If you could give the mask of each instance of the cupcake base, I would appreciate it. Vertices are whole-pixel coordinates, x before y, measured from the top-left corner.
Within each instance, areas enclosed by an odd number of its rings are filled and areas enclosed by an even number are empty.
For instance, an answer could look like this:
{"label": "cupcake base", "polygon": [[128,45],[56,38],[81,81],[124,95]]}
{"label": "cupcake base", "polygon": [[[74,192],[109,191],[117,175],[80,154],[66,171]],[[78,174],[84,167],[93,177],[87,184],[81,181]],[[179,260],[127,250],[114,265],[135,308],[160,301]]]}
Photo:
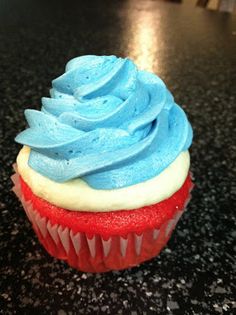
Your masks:
{"label": "cupcake base", "polygon": [[[20,200],[28,217],[32,224],[33,228],[41,243],[51,256],[67,261],[70,266],[85,272],[106,272],[112,270],[119,270],[139,265],[139,264],[156,256],[167,243],[190,198],[190,193],[193,186],[189,175],[179,191],[164,202],[173,206],[173,201],[176,203],[173,210],[172,208],[167,217],[159,215],[155,225],[152,221],[150,227],[134,230],[134,228],[126,229],[124,233],[118,230],[102,232],[97,227],[97,231],[87,230],[83,227],[66,224],[62,224],[63,220],[59,220],[55,213],[54,217],[47,211],[48,203],[36,196],[31,192],[34,198],[30,198],[30,190],[20,177],[15,167],[16,173],[11,177],[14,184],[13,190]],[[46,206],[42,210],[42,202]],[[58,208],[53,206],[53,211]],[[36,207],[40,203],[40,208]],[[127,210],[130,211],[138,211],[136,210]],[[126,213],[127,216],[127,211],[121,211]],[[82,217],[86,216],[85,212]],[[67,210],[61,209],[67,212]]]}

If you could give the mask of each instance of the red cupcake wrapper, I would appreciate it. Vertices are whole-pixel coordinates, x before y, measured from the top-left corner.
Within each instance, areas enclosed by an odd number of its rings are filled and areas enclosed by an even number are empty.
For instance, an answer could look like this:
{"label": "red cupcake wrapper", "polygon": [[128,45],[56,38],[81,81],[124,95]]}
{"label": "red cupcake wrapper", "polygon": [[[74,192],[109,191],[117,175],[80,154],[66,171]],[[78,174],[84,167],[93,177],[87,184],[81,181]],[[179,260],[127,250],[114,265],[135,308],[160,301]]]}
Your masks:
{"label": "red cupcake wrapper", "polygon": [[81,232],[74,233],[72,229],[58,224],[53,224],[47,217],[43,217],[39,214],[38,210],[34,209],[31,202],[25,200],[21,188],[19,176],[15,165],[14,168],[16,172],[12,177],[14,185],[13,190],[21,202],[27,215],[33,226],[34,230],[42,244],[49,254],[57,258],[67,261],[69,265],[82,271],[89,272],[106,272],[112,270],[118,270],[128,268],[139,264],[156,256],[167,243],[175,227],[190,199],[190,191],[183,209],[178,209],[174,214],[172,218],[164,222],[159,229],[150,229],[140,234],[130,233],[125,237],[113,235],[106,239],[99,234],[91,236],[87,233]]}

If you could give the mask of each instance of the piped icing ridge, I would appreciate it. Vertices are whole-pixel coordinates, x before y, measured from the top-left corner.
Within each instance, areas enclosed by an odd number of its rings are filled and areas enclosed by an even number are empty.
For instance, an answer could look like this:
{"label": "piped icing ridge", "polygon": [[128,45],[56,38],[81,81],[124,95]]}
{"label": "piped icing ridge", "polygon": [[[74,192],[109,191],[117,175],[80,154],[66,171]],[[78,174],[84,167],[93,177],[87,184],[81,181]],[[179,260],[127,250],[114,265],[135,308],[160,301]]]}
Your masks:
{"label": "piped icing ridge", "polygon": [[134,185],[148,180],[160,174],[184,151],[188,149],[192,140],[192,129],[184,112],[174,101],[172,96],[161,79],[155,75],[147,72],[138,70],[131,60],[109,56],[83,56],[71,60],[66,66],[65,74],[52,81],[51,98],[42,98],[42,111],[26,110],[25,115],[30,127],[16,137],[16,141],[31,148],[28,165],[37,172],[56,182],[62,183],[79,177],[94,189],[115,189]]}

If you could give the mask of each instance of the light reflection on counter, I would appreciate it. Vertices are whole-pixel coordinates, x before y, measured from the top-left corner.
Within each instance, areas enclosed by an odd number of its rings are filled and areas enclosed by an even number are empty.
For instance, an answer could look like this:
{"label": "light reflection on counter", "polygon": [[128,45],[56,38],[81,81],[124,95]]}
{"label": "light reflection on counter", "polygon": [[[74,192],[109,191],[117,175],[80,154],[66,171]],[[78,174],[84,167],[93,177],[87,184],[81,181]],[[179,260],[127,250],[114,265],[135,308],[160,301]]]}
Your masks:
{"label": "light reflection on counter", "polygon": [[160,49],[162,45],[162,28],[160,18],[160,14],[156,11],[152,11],[151,8],[145,9],[145,10],[141,8],[140,10],[131,10],[127,18],[125,30],[126,34],[125,35],[128,40],[126,53],[136,64],[140,69],[144,69],[158,74],[161,70],[161,51]]}

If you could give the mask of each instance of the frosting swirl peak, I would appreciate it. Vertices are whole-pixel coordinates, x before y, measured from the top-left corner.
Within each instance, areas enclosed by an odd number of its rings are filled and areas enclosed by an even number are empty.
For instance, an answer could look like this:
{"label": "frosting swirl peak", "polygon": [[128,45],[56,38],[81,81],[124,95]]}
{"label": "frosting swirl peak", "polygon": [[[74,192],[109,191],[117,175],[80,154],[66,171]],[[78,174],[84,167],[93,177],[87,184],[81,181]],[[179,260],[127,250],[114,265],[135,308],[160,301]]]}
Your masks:
{"label": "frosting swirl peak", "polygon": [[26,110],[25,115],[30,127],[16,136],[16,141],[31,148],[29,164],[34,170],[55,181],[61,182],[80,177],[95,189],[109,189],[125,187],[139,183],[158,175],[170,164],[174,161],[181,152],[187,150],[192,140],[192,129],[183,110],[175,103],[173,98],[161,79],[155,75],[144,71],[139,71],[131,60],[119,58],[112,56],[82,56],[71,60],[67,63],[65,73],[56,79],[52,81],[51,98],[42,97],[42,111]]}

